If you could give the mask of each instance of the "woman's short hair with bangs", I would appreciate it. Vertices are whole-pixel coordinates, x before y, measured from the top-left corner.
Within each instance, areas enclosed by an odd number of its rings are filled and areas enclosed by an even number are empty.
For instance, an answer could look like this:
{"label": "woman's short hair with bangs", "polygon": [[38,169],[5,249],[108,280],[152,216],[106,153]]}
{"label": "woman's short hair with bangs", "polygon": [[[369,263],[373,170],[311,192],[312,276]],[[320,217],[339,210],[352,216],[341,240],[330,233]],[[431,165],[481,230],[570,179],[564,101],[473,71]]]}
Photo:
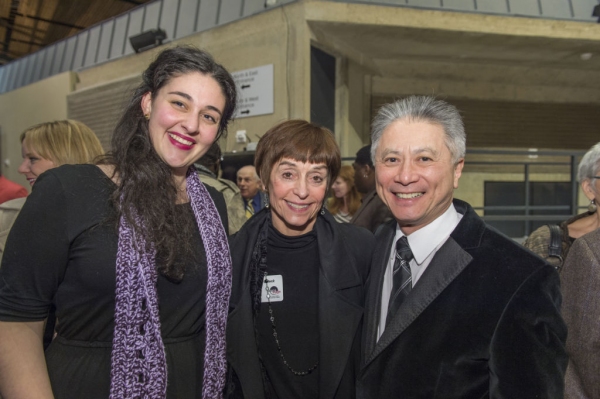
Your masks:
{"label": "woman's short hair with bangs", "polygon": [[275,125],[264,134],[258,143],[255,155],[255,166],[265,188],[269,187],[271,171],[277,162],[284,158],[289,158],[300,162],[323,163],[327,166],[328,174],[328,186],[338,175],[341,165],[340,151],[332,132],[328,129],[303,120],[288,120]]}

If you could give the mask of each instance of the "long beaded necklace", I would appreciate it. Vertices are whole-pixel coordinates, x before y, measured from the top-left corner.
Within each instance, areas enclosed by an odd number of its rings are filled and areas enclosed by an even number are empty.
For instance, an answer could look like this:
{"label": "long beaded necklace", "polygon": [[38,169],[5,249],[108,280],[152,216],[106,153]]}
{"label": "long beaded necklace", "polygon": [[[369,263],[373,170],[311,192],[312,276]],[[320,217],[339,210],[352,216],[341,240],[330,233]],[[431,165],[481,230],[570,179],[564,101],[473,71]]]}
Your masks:
{"label": "long beaded necklace", "polygon": [[301,376],[305,376],[311,373],[318,367],[319,361],[318,361],[306,371],[298,371],[291,367],[285,357],[282,350],[280,343],[278,339],[278,334],[276,328],[275,318],[270,299],[271,297],[270,292],[270,288],[268,284],[267,273],[265,272],[263,276],[263,280],[265,284],[266,294],[267,299],[268,303],[268,309],[274,337],[276,344],[278,352],[284,364],[294,375]]}

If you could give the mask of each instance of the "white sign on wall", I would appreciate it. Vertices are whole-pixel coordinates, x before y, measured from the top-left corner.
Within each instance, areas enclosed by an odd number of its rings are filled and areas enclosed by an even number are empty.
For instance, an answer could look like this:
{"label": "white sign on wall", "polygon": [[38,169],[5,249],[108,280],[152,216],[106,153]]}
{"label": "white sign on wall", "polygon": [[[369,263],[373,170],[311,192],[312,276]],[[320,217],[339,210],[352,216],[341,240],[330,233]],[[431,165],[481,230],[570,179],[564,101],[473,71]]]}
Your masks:
{"label": "white sign on wall", "polygon": [[236,84],[238,96],[238,103],[235,118],[241,118],[259,115],[270,114],[274,113],[273,74],[273,64],[270,64],[262,66],[231,73]]}

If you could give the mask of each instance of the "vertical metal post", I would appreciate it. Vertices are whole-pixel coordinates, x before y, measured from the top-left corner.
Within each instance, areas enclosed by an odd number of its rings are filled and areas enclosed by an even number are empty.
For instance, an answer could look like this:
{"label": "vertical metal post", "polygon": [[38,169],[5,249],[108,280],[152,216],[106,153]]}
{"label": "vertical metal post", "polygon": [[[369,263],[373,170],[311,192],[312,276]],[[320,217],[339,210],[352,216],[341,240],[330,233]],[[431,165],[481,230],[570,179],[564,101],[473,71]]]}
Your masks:
{"label": "vertical metal post", "polygon": [[576,158],[575,154],[570,156],[571,162],[570,161],[571,175],[572,196],[571,201],[571,214],[575,216],[578,212],[578,195],[579,185],[577,179],[577,166],[575,162]]}
{"label": "vertical metal post", "polygon": [[531,197],[530,189],[529,166],[530,166],[527,162],[524,166],[524,172],[525,194],[525,235],[528,236],[531,230],[531,221],[527,218],[530,214],[530,195]]}

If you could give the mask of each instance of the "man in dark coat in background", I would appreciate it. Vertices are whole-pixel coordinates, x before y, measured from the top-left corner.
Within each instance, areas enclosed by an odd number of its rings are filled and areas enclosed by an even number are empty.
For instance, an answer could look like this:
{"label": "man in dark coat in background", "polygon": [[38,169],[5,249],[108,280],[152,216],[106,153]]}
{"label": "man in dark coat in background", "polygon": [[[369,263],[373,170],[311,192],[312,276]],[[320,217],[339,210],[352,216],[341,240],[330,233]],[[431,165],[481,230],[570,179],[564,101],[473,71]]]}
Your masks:
{"label": "man in dark coat in background", "polygon": [[371,144],[360,149],[357,153],[353,165],[355,172],[354,180],[356,188],[363,196],[361,205],[357,211],[353,216],[350,223],[367,228],[374,233],[381,224],[393,218],[389,208],[382,202],[377,193],[375,183],[375,170],[371,158]]}
{"label": "man in dark coat in background", "polygon": [[378,232],[367,292],[361,368],[357,384],[357,398],[436,398],[563,399],[565,369],[567,364],[565,345],[567,330],[560,313],[559,277],[555,269],[508,238],[488,227],[467,203],[453,198],[464,164],[466,138],[462,121],[456,107],[430,97],[410,97],[382,107],[373,123],[372,142],[378,194],[394,215],[395,220],[385,223]]}

